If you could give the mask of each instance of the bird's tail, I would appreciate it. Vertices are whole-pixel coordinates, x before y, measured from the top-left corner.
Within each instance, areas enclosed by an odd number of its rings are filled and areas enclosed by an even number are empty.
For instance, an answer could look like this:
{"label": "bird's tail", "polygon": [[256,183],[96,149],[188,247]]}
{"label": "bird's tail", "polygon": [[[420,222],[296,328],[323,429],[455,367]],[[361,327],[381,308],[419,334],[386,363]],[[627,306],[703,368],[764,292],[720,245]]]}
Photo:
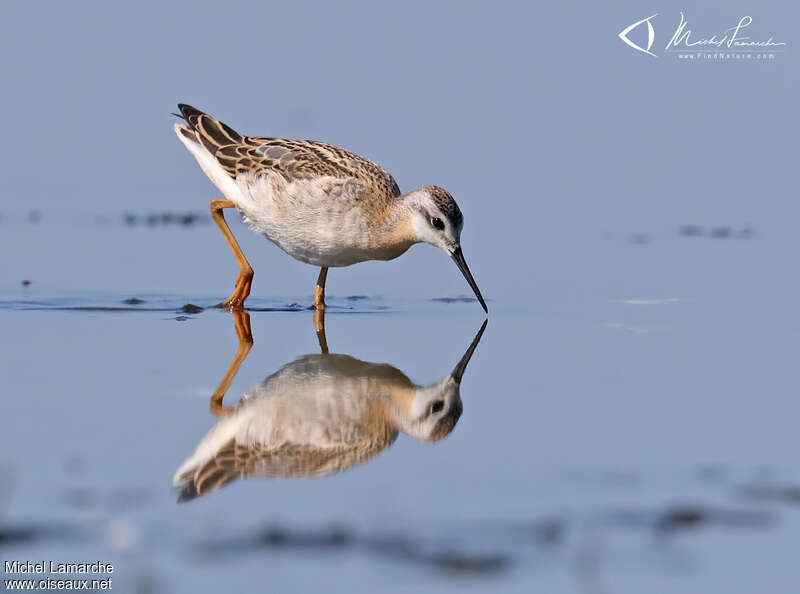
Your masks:
{"label": "bird's tail", "polygon": [[178,107],[181,112],[173,114],[185,120],[188,125],[180,127],[179,132],[188,139],[199,141],[207,150],[213,154],[222,146],[241,143],[245,140],[243,136],[222,122],[190,105],[179,103]]}

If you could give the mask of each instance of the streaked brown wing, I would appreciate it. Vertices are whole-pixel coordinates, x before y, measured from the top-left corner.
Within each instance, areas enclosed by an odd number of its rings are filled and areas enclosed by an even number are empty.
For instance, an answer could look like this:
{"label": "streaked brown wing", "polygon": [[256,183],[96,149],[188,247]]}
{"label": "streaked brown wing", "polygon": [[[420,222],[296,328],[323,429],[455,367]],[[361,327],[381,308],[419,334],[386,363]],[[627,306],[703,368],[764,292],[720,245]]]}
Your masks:
{"label": "streaked brown wing", "polygon": [[347,150],[317,141],[259,137],[245,137],[242,143],[231,144],[219,147],[214,154],[220,164],[234,178],[243,173],[250,173],[258,176],[270,171],[278,173],[288,181],[307,179],[329,176],[341,179],[352,179],[382,194],[389,196],[400,196],[400,190],[395,180],[388,172],[368,159]]}
{"label": "streaked brown wing", "polygon": [[221,448],[214,457],[201,466],[191,470],[178,479],[182,483],[179,501],[187,501],[214,491],[239,478],[285,478],[318,477],[341,471],[364,462],[378,454],[394,442],[398,432],[394,430],[385,430],[378,439],[356,444],[325,448],[301,444],[286,444],[277,448],[268,448],[259,444],[251,445],[237,444],[233,438]]}
{"label": "streaked brown wing", "polygon": [[213,155],[228,174],[235,179],[238,175],[249,173],[257,176],[272,172],[278,173],[288,181],[311,179],[326,176],[351,180],[361,184],[372,192],[387,197],[400,196],[400,190],[394,178],[384,169],[366,158],[347,150],[318,141],[285,139],[266,137],[243,136],[219,120],[189,105],[179,104],[181,115],[186,121],[199,142]]}

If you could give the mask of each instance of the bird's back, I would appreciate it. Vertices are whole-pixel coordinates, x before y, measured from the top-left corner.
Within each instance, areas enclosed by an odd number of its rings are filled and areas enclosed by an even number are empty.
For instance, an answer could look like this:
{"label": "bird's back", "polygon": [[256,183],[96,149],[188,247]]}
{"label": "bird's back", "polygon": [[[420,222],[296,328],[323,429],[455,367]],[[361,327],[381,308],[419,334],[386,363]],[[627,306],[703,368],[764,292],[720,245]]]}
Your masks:
{"label": "bird's back", "polygon": [[387,171],[367,158],[342,148],[318,141],[242,135],[222,122],[189,105],[179,104],[182,116],[188,124],[179,127],[178,132],[182,138],[200,145],[213,157],[224,172],[234,180],[243,175],[263,176],[272,173],[278,174],[288,182],[296,180],[311,180],[324,177],[352,180],[363,185],[376,195],[388,198],[400,196],[400,190],[395,180]]}
{"label": "bird's back", "polygon": [[377,231],[390,219],[401,193],[393,177],[377,164],[355,153],[323,142],[242,135],[218,120],[188,105],[180,104],[181,113],[187,124],[175,126],[177,134],[211,180],[240,211],[253,230],[263,234],[296,259],[322,267],[345,266],[365,260],[395,258],[409,248],[412,242],[405,234],[397,242],[393,239],[386,244],[386,234]]}

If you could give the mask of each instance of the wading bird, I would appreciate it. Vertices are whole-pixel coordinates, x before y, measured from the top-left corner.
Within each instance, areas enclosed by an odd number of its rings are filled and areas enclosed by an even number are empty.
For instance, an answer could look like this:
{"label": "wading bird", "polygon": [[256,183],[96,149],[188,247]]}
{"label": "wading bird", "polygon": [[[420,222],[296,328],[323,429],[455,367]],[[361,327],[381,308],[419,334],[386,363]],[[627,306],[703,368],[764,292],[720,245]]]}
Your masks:
{"label": "wading bird", "polygon": [[239,272],[233,294],[219,305],[240,310],[250,292],[253,270],[225,221],[222,209],[235,208],[254,231],[261,233],[294,258],[321,268],[313,295],[315,309],[324,309],[325,284],[328,268],[348,266],[366,260],[391,260],[401,255],[416,243],[425,242],[440,248],[451,257],[463,274],[484,310],[489,311],[467,265],[460,244],[463,216],[456,202],[445,189],[435,186],[425,186],[402,195],[393,177],[384,169],[367,159],[344,149],[316,141],[244,136],[218,120],[189,105],[179,104],[180,115],[187,123],[175,125],[175,132],[225,198],[210,201],[211,215],[225,237],[238,262]]}

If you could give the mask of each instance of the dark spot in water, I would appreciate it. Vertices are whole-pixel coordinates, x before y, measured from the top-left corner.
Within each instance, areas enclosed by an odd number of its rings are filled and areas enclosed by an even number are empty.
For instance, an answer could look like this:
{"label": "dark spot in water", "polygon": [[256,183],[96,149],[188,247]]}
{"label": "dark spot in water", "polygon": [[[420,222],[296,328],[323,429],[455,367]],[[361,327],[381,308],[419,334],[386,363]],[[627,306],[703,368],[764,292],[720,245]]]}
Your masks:
{"label": "dark spot in water", "polygon": [[543,521],[531,527],[531,532],[536,540],[544,544],[554,544],[558,542],[562,539],[566,529],[564,522],[560,520],[553,519]]}
{"label": "dark spot in water", "polygon": [[304,550],[311,552],[322,549],[346,548],[355,544],[354,536],[346,529],[342,527],[323,528],[318,530],[302,531],[296,531],[279,526],[267,526],[253,534],[229,538],[219,538],[201,543],[196,549],[198,552],[215,556],[222,554],[237,554],[244,551],[258,551],[268,548]]}
{"label": "dark spot in water", "polygon": [[176,316],[174,319],[177,321],[181,322],[189,320],[190,318],[187,316],[179,315],[181,316]]}
{"label": "dark spot in water", "polygon": [[205,309],[192,303],[187,303],[180,309],[184,313],[194,314],[201,313]]}
{"label": "dark spot in water", "polygon": [[352,295],[345,298],[349,301],[358,301],[365,300],[369,299],[369,297],[364,295]]}
{"label": "dark spot in water", "polygon": [[663,512],[656,522],[656,528],[660,530],[670,530],[690,528],[699,525],[707,520],[707,512],[702,508],[685,506],[683,507],[676,507]]}
{"label": "dark spot in water", "polygon": [[399,535],[374,538],[366,543],[366,549],[387,558],[424,564],[446,572],[469,574],[485,574],[498,572],[506,569],[509,563],[509,557],[502,553],[476,553],[448,550],[430,550],[430,546],[425,546],[408,537]]}
{"label": "dark spot in water", "polygon": [[414,538],[410,535],[386,534],[360,538],[347,527],[337,526],[306,530],[297,530],[275,525],[270,525],[249,534],[227,537],[216,537],[201,541],[193,547],[194,553],[201,556],[217,559],[222,555],[238,555],[249,552],[257,552],[266,549],[279,549],[314,554],[320,551],[357,551],[378,556],[395,561],[416,563],[450,573],[469,574],[489,574],[504,570],[510,563],[509,554],[499,551],[477,552],[457,550],[441,546],[430,540]]}
{"label": "dark spot in water", "polygon": [[285,547],[311,549],[344,547],[349,545],[352,540],[351,534],[343,528],[339,527],[318,531],[303,533],[290,531],[280,527],[267,527],[256,540],[266,547]]}
{"label": "dark spot in water", "polygon": [[290,537],[284,529],[276,527],[272,527],[266,529],[258,540],[263,544],[269,547],[286,545],[290,541]]}
{"label": "dark spot in water", "polygon": [[650,243],[652,239],[648,235],[644,234],[633,234],[629,239],[629,243],[636,245],[646,245]]}
{"label": "dark spot in water", "polygon": [[30,543],[38,544],[44,541],[73,541],[77,539],[85,540],[86,536],[73,526],[60,524],[45,525],[34,524],[30,525],[8,526],[0,526],[0,548],[7,546],[29,545]]}
{"label": "dark spot in water", "polygon": [[684,224],[679,227],[679,235],[686,237],[699,237],[704,235],[704,229],[702,226],[691,224]]}
{"label": "dark spot in water", "polygon": [[756,231],[754,227],[750,225],[743,226],[740,230],[736,231],[732,227],[726,226],[719,226],[712,228],[707,231],[703,226],[692,224],[684,224],[679,226],[678,231],[681,236],[686,237],[697,237],[706,236],[716,239],[726,239],[736,237],[742,239],[751,239],[755,237]]}
{"label": "dark spot in water", "polygon": [[710,236],[715,239],[724,239],[729,238],[733,235],[733,231],[730,227],[726,227],[718,227],[713,229]]}
{"label": "dark spot in water", "polygon": [[703,528],[764,528],[774,523],[774,516],[767,511],[748,508],[723,508],[711,505],[693,504],[677,504],[658,511],[649,512],[644,510],[624,510],[613,512],[607,516],[607,521],[612,525],[637,529],[651,529],[666,534]]}
{"label": "dark spot in water", "polygon": [[21,281],[21,285],[25,287],[30,286],[32,281],[26,279]]}
{"label": "dark spot in water", "polygon": [[178,225],[186,227],[191,226],[197,223],[205,222],[206,218],[199,213],[193,212],[160,211],[139,215],[130,212],[123,215],[123,223],[128,226],[133,226],[141,222],[151,226],[159,225],[164,226]]}
{"label": "dark spot in water", "polygon": [[429,299],[433,302],[446,303],[469,303],[477,301],[475,298],[464,295],[453,297],[440,297]]}
{"label": "dark spot in water", "polygon": [[0,527],[0,547],[5,546],[22,544],[32,542],[36,537],[36,531],[30,527],[21,527],[17,528],[11,527],[8,528]]}
{"label": "dark spot in water", "polygon": [[39,223],[42,219],[42,214],[38,211],[33,210],[35,211],[30,211],[28,214],[28,221],[33,224],[35,224]]}
{"label": "dark spot in water", "polygon": [[504,570],[507,566],[509,561],[507,557],[501,554],[487,555],[477,555],[453,552],[446,552],[437,554],[432,556],[431,560],[434,566],[440,569],[448,572],[478,574],[493,573]]}
{"label": "dark spot in water", "polygon": [[180,224],[184,226],[188,226],[193,225],[196,221],[195,215],[190,213],[180,215],[179,220]]}
{"label": "dark spot in water", "polygon": [[664,532],[673,532],[681,530],[694,529],[707,525],[711,526],[743,528],[764,527],[770,524],[773,519],[771,514],[759,510],[739,509],[724,509],[695,505],[679,505],[670,508],[660,514],[655,521],[655,529]]}
{"label": "dark spot in water", "polygon": [[141,299],[135,297],[131,297],[131,298],[126,299],[122,302],[128,305],[137,305],[145,303],[145,301]]}

